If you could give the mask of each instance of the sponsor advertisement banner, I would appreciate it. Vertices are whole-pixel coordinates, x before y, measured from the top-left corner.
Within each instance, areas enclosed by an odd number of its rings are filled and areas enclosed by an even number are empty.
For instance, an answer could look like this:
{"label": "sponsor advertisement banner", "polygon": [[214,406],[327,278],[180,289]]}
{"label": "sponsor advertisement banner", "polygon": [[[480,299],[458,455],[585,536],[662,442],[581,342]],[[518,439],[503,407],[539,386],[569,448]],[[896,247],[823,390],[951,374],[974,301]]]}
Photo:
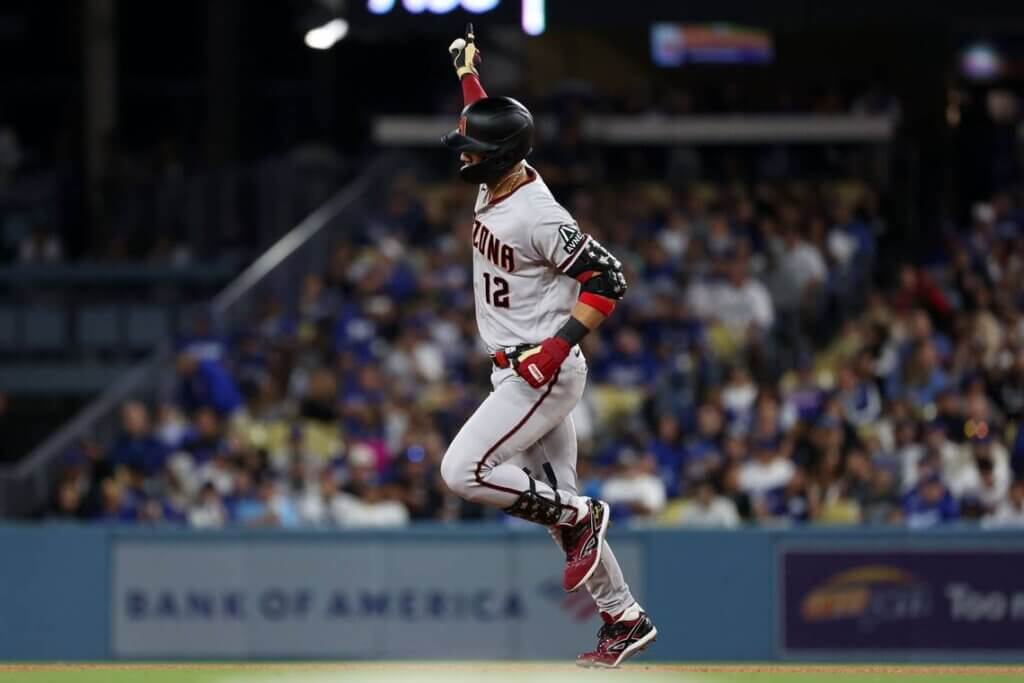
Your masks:
{"label": "sponsor advertisement banner", "polygon": [[821,551],[787,550],[781,554],[780,605],[783,651],[881,651],[908,650],[925,651],[1024,652],[1024,552],[944,551]]}
{"label": "sponsor advertisement banner", "polygon": [[[567,595],[561,589],[562,554],[546,536],[512,542],[430,539],[336,540],[188,540],[160,541],[120,539],[112,550],[111,634],[113,655],[120,657],[538,658],[565,657],[592,646],[599,621],[596,608],[586,591]],[[616,554],[638,598],[643,598],[641,543],[627,539],[615,543]]]}

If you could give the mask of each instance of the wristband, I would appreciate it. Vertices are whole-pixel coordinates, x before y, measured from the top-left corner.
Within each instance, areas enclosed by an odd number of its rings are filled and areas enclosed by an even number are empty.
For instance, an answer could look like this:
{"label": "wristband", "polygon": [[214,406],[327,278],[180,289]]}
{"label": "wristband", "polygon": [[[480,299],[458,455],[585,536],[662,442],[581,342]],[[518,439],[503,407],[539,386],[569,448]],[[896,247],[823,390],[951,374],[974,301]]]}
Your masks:
{"label": "wristband", "polygon": [[590,331],[584,324],[574,317],[571,316],[566,322],[558,331],[554,336],[563,340],[571,347],[578,345]]}
{"label": "wristband", "polygon": [[611,315],[615,308],[615,301],[604,296],[590,292],[582,292],[579,297],[579,302],[588,305],[602,313],[606,317]]}

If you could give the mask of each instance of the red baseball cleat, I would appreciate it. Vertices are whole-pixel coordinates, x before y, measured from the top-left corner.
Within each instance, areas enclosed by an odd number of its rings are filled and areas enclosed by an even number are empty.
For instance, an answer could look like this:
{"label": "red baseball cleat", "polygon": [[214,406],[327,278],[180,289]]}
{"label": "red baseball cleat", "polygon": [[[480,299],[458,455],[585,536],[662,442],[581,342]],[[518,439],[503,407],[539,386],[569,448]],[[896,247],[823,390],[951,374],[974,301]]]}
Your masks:
{"label": "red baseball cleat", "polygon": [[657,631],[646,613],[641,612],[638,618],[628,621],[613,621],[611,616],[602,611],[602,618],[605,622],[597,634],[599,641],[595,650],[578,655],[576,662],[578,666],[589,668],[617,668],[627,659],[644,650],[656,639]]}
{"label": "red baseball cleat", "polygon": [[563,588],[568,592],[576,591],[592,576],[599,563],[610,518],[609,504],[590,498],[587,503],[589,514],[582,520],[572,526],[562,528],[562,546],[566,554],[566,564],[563,580]]}

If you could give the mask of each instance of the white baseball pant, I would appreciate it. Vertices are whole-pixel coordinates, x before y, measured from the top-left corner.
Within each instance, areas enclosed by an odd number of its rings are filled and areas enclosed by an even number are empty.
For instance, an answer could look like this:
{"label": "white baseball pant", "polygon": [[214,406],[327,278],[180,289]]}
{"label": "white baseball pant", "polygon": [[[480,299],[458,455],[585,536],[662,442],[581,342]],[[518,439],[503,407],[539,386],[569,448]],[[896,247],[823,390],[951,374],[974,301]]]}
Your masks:
{"label": "white baseball pant", "polygon": [[[570,354],[552,381],[539,389],[532,388],[510,368],[494,370],[491,376],[493,391],[468,420],[451,443],[441,464],[441,475],[451,491],[468,500],[504,509],[513,505],[523,492],[530,490],[531,477],[538,494],[549,500],[559,500],[565,507],[561,522],[569,524],[586,499],[578,496],[576,474],[577,444],[575,430],[570,414],[582,396],[587,376],[586,362],[577,346]],[[635,603],[612,550],[606,541],[599,567],[585,585],[600,609],[611,614],[618,614]]]}

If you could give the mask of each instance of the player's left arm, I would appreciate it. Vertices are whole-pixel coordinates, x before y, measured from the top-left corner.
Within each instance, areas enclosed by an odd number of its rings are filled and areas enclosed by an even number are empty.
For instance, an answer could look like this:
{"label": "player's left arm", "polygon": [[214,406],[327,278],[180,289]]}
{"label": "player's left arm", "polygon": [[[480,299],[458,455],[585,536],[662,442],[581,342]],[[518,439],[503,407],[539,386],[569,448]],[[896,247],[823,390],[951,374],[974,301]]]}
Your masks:
{"label": "player's left arm", "polygon": [[517,373],[536,389],[545,385],[554,375],[567,357],[572,347],[578,344],[591,332],[599,327],[614,310],[616,303],[624,297],[627,286],[621,262],[593,238],[577,232],[583,240],[569,258],[558,267],[561,272],[581,283],[580,294],[569,318],[554,335],[537,346],[523,352],[517,357],[515,365]]}

